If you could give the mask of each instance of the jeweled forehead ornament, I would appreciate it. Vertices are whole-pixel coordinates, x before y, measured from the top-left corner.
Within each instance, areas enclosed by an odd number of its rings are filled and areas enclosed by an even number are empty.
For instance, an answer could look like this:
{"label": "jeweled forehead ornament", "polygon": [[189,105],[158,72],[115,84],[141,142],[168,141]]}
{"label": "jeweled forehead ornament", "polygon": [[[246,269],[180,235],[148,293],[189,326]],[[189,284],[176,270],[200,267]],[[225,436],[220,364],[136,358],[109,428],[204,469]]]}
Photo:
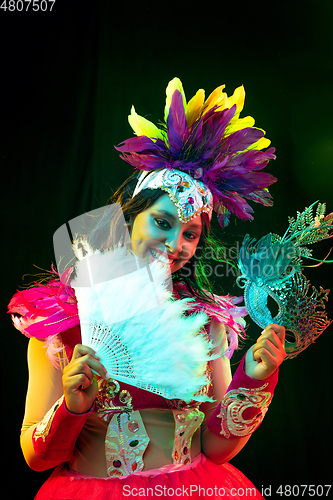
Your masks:
{"label": "jeweled forehead ornament", "polygon": [[[224,85],[217,87],[206,100],[204,90],[200,89],[191,100],[187,102],[182,84],[178,78],[174,78],[167,86],[164,124],[158,127],[143,117],[138,115],[133,107],[128,121],[137,136],[126,140],[115,148],[122,153],[120,157],[136,168],[146,172],[161,172],[161,174],[151,174],[149,187],[165,189],[176,203],[180,216],[186,218],[202,211],[210,213],[212,207],[216,211],[219,223],[223,227],[228,224],[231,213],[243,220],[252,220],[253,210],[246,200],[256,202],[268,206],[272,205],[272,199],[267,188],[277,180],[270,174],[262,171],[270,159],[275,159],[274,148],[265,149],[271,144],[262,129],[254,127],[255,120],[249,116],[243,118],[239,117],[244,105],[245,93],[243,86],[236,89],[233,95],[229,97],[223,91]],[[147,176],[146,181],[140,177],[138,185],[143,181],[149,183]]]}
{"label": "jeweled forehead ornament", "polygon": [[212,218],[213,204],[213,196],[209,189],[201,182],[193,178],[189,175],[179,170],[165,169],[149,172],[143,172],[140,176],[132,197],[136,195],[144,189],[161,189],[167,193],[177,208],[179,220],[183,223],[190,221],[198,215],[203,212],[207,213],[210,219]]}
{"label": "jeweled forehead ornament", "polygon": [[[329,290],[324,290],[321,286],[319,292],[302,273],[301,267],[303,258],[313,259],[311,250],[307,246],[333,236],[333,212],[325,216],[326,205],[319,203],[314,214],[314,203],[303,211],[298,213],[296,218],[289,218],[289,226],[283,237],[269,233],[258,241],[246,235],[240,251],[238,265],[241,275],[237,279],[238,285],[244,289],[244,297],[246,309],[255,323],[263,329],[270,324],[280,324],[286,328],[286,337],[285,348],[288,358],[293,358],[315,341],[332,322],[327,316],[325,309],[325,303],[328,299]],[[268,304],[269,297],[277,303],[278,309],[277,314],[273,315]],[[319,262],[333,263],[325,259]]]}

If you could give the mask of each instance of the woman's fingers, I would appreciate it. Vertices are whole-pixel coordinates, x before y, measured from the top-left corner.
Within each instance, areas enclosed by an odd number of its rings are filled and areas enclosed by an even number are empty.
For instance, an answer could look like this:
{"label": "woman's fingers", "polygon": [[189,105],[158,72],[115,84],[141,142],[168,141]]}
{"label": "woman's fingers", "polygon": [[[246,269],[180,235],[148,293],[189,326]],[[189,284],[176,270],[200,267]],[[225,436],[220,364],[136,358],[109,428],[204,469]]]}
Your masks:
{"label": "woman's fingers", "polygon": [[279,356],[279,353],[284,350],[283,345],[280,339],[276,333],[272,329],[272,331],[266,334],[261,336],[253,347],[253,353],[254,357],[258,357],[262,354],[269,353],[273,356]]}
{"label": "woman's fingers", "polygon": [[71,391],[73,392],[79,390],[84,390],[88,388],[90,386],[93,379],[93,375],[91,371],[91,377],[90,377],[83,373],[78,374],[71,376],[68,384],[67,385],[67,391]]}
{"label": "woman's fingers", "polygon": [[266,347],[258,348],[257,349],[255,345],[252,350],[253,359],[258,363],[260,363],[268,369],[268,370],[273,371],[280,365],[283,359],[279,352],[272,347],[268,348]]}
{"label": "woman's fingers", "polygon": [[281,325],[271,324],[266,327],[261,333],[261,335],[258,340],[261,339],[268,338],[275,345],[280,348],[284,346],[285,334],[285,328]]}
{"label": "woman's fingers", "polygon": [[[87,375],[90,380],[92,380],[92,370],[105,379],[107,378],[107,372],[104,366],[99,362],[99,357],[94,350],[89,347],[85,346],[81,344],[77,344],[74,349],[73,356],[71,361],[72,365],[72,370],[77,373],[83,373]],[[88,371],[86,367],[90,367]],[[77,362],[73,362],[74,359]]]}
{"label": "woman's fingers", "polygon": [[64,390],[65,399],[68,410],[74,413],[86,413],[92,405],[96,397],[98,391],[98,387],[95,372],[103,378],[107,378],[107,373],[105,367],[99,362],[99,357],[92,348],[79,344],[74,347],[72,359],[69,364],[65,367],[62,378]]}
{"label": "woman's fingers", "polygon": [[267,378],[278,368],[283,361],[286,355],[284,348],[285,330],[283,326],[274,324],[266,327],[256,342],[248,352],[246,359],[246,373],[253,378],[260,380]]}
{"label": "woman's fingers", "polygon": [[256,350],[261,348],[266,349],[273,355],[280,351],[284,351],[285,329],[280,325],[269,325],[261,334],[254,346]]}
{"label": "woman's fingers", "polygon": [[99,357],[93,349],[87,346],[81,344],[77,344],[74,348],[72,359],[75,359],[81,356],[83,356],[87,354],[89,354],[95,358],[95,359],[99,359]]}

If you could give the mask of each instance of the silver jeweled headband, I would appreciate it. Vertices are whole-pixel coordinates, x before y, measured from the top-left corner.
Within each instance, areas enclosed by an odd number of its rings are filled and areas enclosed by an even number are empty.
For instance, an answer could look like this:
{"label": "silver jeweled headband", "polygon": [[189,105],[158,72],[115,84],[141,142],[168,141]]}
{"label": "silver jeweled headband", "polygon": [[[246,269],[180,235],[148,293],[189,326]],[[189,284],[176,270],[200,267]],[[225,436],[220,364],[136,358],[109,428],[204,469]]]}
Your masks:
{"label": "silver jeweled headband", "polygon": [[202,212],[208,213],[210,220],[212,216],[213,206],[213,196],[211,192],[201,181],[194,179],[188,174],[179,170],[169,169],[163,169],[150,172],[143,171],[139,178],[135,189],[132,198],[144,189],[161,189],[168,193],[169,197],[177,208],[179,220],[183,223],[190,221]]}

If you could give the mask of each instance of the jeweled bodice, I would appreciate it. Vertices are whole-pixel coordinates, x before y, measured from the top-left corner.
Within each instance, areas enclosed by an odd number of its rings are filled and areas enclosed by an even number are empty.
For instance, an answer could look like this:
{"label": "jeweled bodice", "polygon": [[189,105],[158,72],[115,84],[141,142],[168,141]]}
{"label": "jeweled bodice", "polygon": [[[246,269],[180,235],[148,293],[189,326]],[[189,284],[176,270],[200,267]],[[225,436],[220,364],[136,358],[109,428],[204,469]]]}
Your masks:
{"label": "jeweled bodice", "polygon": [[191,461],[190,449],[193,435],[202,423],[204,415],[199,409],[199,404],[196,400],[189,404],[179,400],[168,401],[159,396],[113,380],[106,381],[100,380],[98,395],[96,399],[96,408],[99,418],[108,423],[105,439],[105,454],[107,466],[107,472],[109,476],[121,476],[143,470],[144,466],[143,456],[150,440],[141,417],[140,410],[151,408],[172,409],[175,425],[174,436],[174,443],[172,453],[172,460],[174,464],[185,464]]}

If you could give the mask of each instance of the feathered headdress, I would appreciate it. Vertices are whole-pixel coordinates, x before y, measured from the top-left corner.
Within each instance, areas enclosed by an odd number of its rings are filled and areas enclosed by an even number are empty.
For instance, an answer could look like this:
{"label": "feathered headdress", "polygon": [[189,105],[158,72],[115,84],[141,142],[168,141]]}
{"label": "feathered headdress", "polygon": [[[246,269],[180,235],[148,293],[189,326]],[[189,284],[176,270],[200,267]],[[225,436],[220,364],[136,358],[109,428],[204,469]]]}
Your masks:
{"label": "feathered headdress", "polygon": [[246,200],[257,202],[267,206],[272,205],[272,198],[267,188],[277,180],[273,175],[262,171],[270,159],[275,159],[275,148],[266,149],[270,144],[262,129],[254,127],[255,120],[251,117],[239,118],[244,105],[245,93],[243,86],[238,87],[230,98],[223,90],[225,85],[218,86],[205,101],[205,91],[200,89],[187,104],[182,84],[178,78],[174,78],[167,86],[164,119],[165,123],[158,127],[143,117],[138,115],[133,106],[129,118],[129,122],[137,137],[131,138],[116,147],[123,159],[138,169],[149,172],[163,169],[181,171],[202,182],[213,195],[214,208],[221,226],[227,226],[231,213],[243,220],[252,220],[253,210]]}

